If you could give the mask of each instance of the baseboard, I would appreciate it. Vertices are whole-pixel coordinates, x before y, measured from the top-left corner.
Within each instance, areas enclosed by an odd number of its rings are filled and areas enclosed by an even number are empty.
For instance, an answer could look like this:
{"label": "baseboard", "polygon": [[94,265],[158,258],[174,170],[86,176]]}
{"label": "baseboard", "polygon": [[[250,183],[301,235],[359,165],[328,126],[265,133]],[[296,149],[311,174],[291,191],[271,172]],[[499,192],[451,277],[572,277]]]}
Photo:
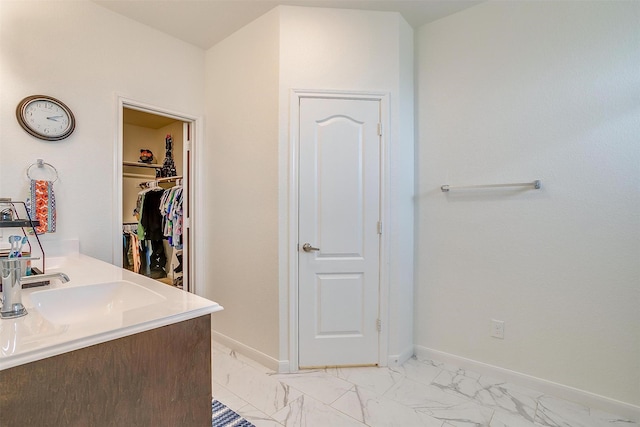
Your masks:
{"label": "baseboard", "polygon": [[402,365],[414,355],[414,350],[413,346],[409,346],[403,351],[399,354],[395,355],[388,355],[387,366],[390,367],[397,367]]}
{"label": "baseboard", "polygon": [[284,368],[288,369],[289,365],[288,361],[280,361],[262,352],[244,344],[214,330],[211,330],[212,339],[249,358],[272,370],[280,373],[284,372],[288,372],[288,370],[283,370]]}
{"label": "baseboard", "polygon": [[291,371],[290,361],[288,360],[284,360],[279,362],[279,367],[277,372],[280,373],[290,373],[294,371]]}
{"label": "baseboard", "polygon": [[518,372],[440,351],[415,345],[415,353],[418,358],[432,360],[449,364],[495,378],[530,388],[545,394],[571,401],[596,409],[627,418],[636,422],[640,422],[640,407],[586,391]]}

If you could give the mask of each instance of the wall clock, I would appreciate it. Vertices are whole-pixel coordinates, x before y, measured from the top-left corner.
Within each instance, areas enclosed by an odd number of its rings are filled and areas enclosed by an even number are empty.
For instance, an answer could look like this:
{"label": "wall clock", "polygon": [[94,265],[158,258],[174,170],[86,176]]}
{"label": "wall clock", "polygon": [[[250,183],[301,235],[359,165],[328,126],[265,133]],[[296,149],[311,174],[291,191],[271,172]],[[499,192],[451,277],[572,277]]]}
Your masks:
{"label": "wall clock", "polygon": [[75,130],[75,119],[73,114],[69,108],[62,102],[52,97],[41,95],[35,95],[24,98],[18,105],[16,111],[16,116],[19,123],[26,132],[37,138],[48,141],[57,141],[68,137]]}

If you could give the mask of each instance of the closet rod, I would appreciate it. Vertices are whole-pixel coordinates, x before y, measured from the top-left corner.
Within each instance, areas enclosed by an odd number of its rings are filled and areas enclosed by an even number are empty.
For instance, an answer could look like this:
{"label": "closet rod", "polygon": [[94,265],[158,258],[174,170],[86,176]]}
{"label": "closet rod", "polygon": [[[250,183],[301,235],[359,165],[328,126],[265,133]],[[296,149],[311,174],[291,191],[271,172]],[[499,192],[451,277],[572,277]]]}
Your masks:
{"label": "closet rod", "polygon": [[182,179],[182,176],[174,176],[172,177],[158,178],[153,181],[157,182],[168,182],[179,179]]}
{"label": "closet rod", "polygon": [[451,190],[469,190],[478,189],[495,188],[518,187],[530,187],[533,189],[541,189],[541,180],[536,180],[532,182],[522,183],[493,184],[491,184],[468,186],[462,186],[452,187],[448,185],[441,185],[441,192],[448,192]]}
{"label": "closet rod", "polygon": [[176,181],[176,183],[184,177],[180,176],[174,176],[172,177],[158,178],[151,180],[146,181],[139,184],[140,188],[149,188],[150,184],[156,185],[163,182],[167,182]]}

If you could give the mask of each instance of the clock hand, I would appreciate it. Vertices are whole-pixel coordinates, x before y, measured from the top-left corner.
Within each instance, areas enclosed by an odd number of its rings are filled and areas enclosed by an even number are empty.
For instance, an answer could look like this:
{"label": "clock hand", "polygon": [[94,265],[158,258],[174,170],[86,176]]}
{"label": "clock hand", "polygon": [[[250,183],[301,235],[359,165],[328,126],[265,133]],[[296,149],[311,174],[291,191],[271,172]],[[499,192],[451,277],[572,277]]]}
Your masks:
{"label": "clock hand", "polygon": [[51,116],[46,118],[50,120],[58,121],[58,118],[62,118],[63,116],[61,115],[57,115],[59,116]]}

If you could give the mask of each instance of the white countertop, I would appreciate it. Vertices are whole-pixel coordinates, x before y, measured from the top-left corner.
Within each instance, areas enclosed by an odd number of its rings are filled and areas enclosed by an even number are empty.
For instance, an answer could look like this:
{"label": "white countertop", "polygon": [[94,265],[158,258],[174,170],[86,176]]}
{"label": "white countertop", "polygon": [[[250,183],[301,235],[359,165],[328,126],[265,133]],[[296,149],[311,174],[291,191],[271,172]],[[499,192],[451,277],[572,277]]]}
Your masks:
{"label": "white countertop", "polygon": [[[0,370],[9,368],[141,332],[206,315],[224,309],[220,305],[214,302],[174,287],[87,256],[76,254],[59,258],[47,258],[47,273],[64,272],[71,280],[65,284],[53,279],[51,285],[27,289],[23,289],[22,301],[28,312],[26,316],[15,319],[0,319]],[[102,317],[97,315],[95,321],[71,322],[64,324],[50,322],[35,308],[30,296],[35,292],[52,289],[68,288],[103,283],[120,281],[131,282],[147,289],[160,296],[156,302],[128,310],[119,316]]]}

